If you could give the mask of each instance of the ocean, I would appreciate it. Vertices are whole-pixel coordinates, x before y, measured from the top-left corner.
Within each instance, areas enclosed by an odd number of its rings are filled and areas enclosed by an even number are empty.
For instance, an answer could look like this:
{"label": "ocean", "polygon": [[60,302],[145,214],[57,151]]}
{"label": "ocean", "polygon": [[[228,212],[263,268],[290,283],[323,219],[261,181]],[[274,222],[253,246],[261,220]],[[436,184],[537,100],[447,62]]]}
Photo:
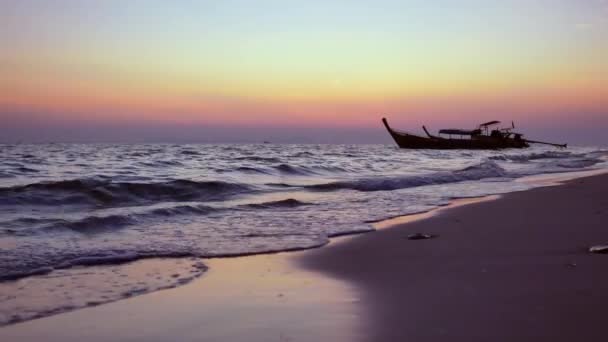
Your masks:
{"label": "ocean", "polygon": [[[427,211],[447,204],[454,199],[506,193],[541,186],[540,182],[520,181],[528,176],[608,168],[608,150],[597,147],[572,147],[565,150],[537,146],[523,150],[487,151],[457,151],[401,150],[392,145],[182,144],[17,144],[0,146],[0,326],[84,307],[96,305],[188,283],[206,272],[205,258],[235,256],[322,247],[331,237],[372,231],[374,222],[403,215]],[[163,259],[164,267],[138,264]]]}

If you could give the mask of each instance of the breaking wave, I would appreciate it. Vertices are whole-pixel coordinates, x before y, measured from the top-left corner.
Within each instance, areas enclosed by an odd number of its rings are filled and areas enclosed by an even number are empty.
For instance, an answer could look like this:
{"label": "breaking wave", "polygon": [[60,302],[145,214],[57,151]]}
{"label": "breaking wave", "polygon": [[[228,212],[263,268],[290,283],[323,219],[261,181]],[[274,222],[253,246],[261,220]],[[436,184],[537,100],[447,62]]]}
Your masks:
{"label": "breaking wave", "polygon": [[254,191],[253,187],[242,184],[219,181],[205,181],[177,180],[155,183],[142,183],[112,182],[105,177],[92,178],[50,182],[44,182],[5,188],[0,188],[0,204],[21,204],[44,205],[71,204],[108,205],[130,204],[171,201],[222,200],[237,194]]}
{"label": "breaking wave", "polygon": [[516,154],[505,154],[494,156],[488,158],[492,160],[503,161],[507,161],[524,162],[543,159],[563,159],[584,156],[581,154],[574,154],[570,152],[554,151],[548,151],[540,153]]}
{"label": "breaking wave", "polygon": [[501,167],[493,161],[487,161],[480,164],[467,167],[463,169],[451,172],[439,172],[427,175],[411,176],[383,177],[365,178],[352,181],[344,181],[306,186],[305,187],[312,189],[326,191],[346,189],[362,191],[386,191],[430,185],[443,184],[479,180],[487,178],[506,177],[508,176],[507,172]]}

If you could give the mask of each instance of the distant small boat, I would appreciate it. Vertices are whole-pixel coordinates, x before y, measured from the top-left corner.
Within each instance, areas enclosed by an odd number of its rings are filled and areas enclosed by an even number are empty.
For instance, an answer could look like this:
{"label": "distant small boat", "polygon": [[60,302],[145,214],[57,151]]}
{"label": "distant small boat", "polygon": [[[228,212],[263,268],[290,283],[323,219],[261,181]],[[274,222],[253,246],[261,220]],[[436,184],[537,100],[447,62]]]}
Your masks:
{"label": "distant small boat", "polygon": [[[412,134],[392,129],[387,122],[386,118],[382,118],[382,122],[394,140],[400,148],[419,149],[495,149],[518,148],[528,148],[530,143],[544,144],[563,148],[567,148],[567,144],[557,144],[528,140],[523,138],[523,134],[513,132],[514,124],[507,128],[492,128],[501,123],[498,121],[492,121],[481,124],[476,128],[471,130],[459,129],[443,129],[439,130],[439,135],[431,135],[424,125],[423,128],[427,137]],[[457,139],[452,137],[457,135]]]}

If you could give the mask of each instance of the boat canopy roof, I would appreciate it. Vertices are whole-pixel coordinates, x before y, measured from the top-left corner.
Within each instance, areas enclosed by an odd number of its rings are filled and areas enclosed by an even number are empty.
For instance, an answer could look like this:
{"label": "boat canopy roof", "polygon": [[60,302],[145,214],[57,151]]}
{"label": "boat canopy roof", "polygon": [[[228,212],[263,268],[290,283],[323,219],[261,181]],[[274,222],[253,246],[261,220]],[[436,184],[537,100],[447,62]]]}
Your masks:
{"label": "boat canopy roof", "polygon": [[439,129],[439,134],[458,135],[478,135],[482,132],[478,129],[473,130],[453,129],[441,129],[440,131]]}
{"label": "boat canopy roof", "polygon": [[492,121],[480,124],[479,126],[480,128],[485,127],[491,126],[493,125],[500,124],[500,121],[493,120],[495,121]]}

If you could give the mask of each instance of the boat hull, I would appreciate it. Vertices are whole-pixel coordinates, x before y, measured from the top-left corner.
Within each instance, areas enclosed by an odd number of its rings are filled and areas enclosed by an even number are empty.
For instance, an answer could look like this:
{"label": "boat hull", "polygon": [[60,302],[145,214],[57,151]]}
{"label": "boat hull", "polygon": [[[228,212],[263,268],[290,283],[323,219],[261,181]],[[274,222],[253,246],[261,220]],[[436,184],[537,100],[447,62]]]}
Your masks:
{"label": "boat hull", "polygon": [[458,149],[481,150],[503,149],[512,148],[526,148],[530,146],[523,140],[518,140],[511,138],[498,138],[487,136],[474,137],[470,139],[450,139],[438,137],[423,137],[406,133],[394,131],[388,124],[385,119],[382,120],[389,133],[400,148],[415,149]]}

